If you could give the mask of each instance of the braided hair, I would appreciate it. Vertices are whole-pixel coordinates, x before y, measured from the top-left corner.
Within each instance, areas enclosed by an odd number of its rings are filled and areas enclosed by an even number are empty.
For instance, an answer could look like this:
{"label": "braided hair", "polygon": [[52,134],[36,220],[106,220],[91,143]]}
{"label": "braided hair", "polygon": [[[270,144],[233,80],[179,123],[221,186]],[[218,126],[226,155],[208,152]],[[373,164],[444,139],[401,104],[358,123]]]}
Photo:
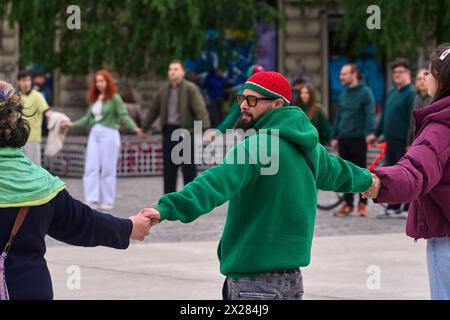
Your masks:
{"label": "braided hair", "polygon": [[18,148],[24,146],[28,139],[30,131],[29,123],[23,118],[22,110],[23,112],[23,104],[19,94],[14,89],[10,84],[0,80],[0,147],[13,147]]}

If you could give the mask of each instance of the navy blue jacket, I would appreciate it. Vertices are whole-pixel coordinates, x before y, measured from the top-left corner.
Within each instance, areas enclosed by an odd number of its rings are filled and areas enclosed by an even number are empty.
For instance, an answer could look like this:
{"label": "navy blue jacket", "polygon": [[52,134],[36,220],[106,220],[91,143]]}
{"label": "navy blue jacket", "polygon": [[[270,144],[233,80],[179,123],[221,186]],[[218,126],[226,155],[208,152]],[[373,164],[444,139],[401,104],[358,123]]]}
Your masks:
{"label": "navy blue jacket", "polygon": [[[31,207],[25,220],[14,241],[5,263],[5,269],[6,281],[11,299],[53,299],[53,292],[50,274],[44,256],[46,251],[45,236],[48,235],[60,241],[73,245],[90,247],[99,246],[105,246],[120,249],[126,249],[129,245],[129,241],[132,229],[132,220],[119,218],[93,210],[79,201],[71,197],[67,191],[63,190],[50,202],[41,206]],[[4,248],[18,212],[18,208],[0,208],[0,252]]]}

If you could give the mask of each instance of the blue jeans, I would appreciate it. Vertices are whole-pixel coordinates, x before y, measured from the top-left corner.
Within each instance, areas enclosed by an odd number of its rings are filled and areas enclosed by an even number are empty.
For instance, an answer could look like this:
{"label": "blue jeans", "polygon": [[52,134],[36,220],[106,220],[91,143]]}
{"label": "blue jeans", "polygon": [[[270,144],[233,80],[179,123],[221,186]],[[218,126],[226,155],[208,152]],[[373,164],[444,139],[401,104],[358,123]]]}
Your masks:
{"label": "blue jeans", "polygon": [[431,300],[450,300],[450,237],[445,237],[443,238],[432,238],[427,241],[427,262],[429,281],[431,296]]}
{"label": "blue jeans", "polygon": [[302,300],[304,291],[303,288],[303,281],[300,269],[289,270],[272,272],[251,277],[239,278],[226,278],[223,289],[223,299],[226,300]]}

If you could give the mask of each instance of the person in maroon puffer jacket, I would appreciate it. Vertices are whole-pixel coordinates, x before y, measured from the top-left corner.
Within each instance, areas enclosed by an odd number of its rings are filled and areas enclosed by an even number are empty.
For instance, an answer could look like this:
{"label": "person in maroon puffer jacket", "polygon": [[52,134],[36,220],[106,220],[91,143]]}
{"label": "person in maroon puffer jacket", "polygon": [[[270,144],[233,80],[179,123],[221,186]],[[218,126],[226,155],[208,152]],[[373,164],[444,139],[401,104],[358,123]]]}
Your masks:
{"label": "person in maroon puffer jacket", "polygon": [[450,299],[450,44],[442,44],[432,54],[430,58],[429,70],[426,74],[426,80],[430,96],[434,98],[432,104],[414,112],[416,129],[413,143],[404,157],[394,166],[375,169],[374,173],[379,177],[380,188],[378,192],[363,194],[364,196],[374,198],[374,202],[388,203],[411,202],[408,214],[406,229],[407,235],[415,239],[427,239],[427,262],[431,295],[431,299]]}

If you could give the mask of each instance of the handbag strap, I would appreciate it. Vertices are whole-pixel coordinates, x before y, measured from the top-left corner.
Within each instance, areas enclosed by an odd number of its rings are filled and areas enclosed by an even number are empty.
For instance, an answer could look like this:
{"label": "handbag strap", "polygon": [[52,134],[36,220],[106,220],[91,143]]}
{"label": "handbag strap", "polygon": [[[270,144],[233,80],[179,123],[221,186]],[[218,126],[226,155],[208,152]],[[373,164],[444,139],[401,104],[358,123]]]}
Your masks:
{"label": "handbag strap", "polygon": [[15,222],[12,229],[11,234],[7,243],[3,251],[6,255],[9,251],[11,247],[15,237],[17,233],[21,227],[27,215],[29,207],[24,207],[19,209],[19,212],[15,220]]}

